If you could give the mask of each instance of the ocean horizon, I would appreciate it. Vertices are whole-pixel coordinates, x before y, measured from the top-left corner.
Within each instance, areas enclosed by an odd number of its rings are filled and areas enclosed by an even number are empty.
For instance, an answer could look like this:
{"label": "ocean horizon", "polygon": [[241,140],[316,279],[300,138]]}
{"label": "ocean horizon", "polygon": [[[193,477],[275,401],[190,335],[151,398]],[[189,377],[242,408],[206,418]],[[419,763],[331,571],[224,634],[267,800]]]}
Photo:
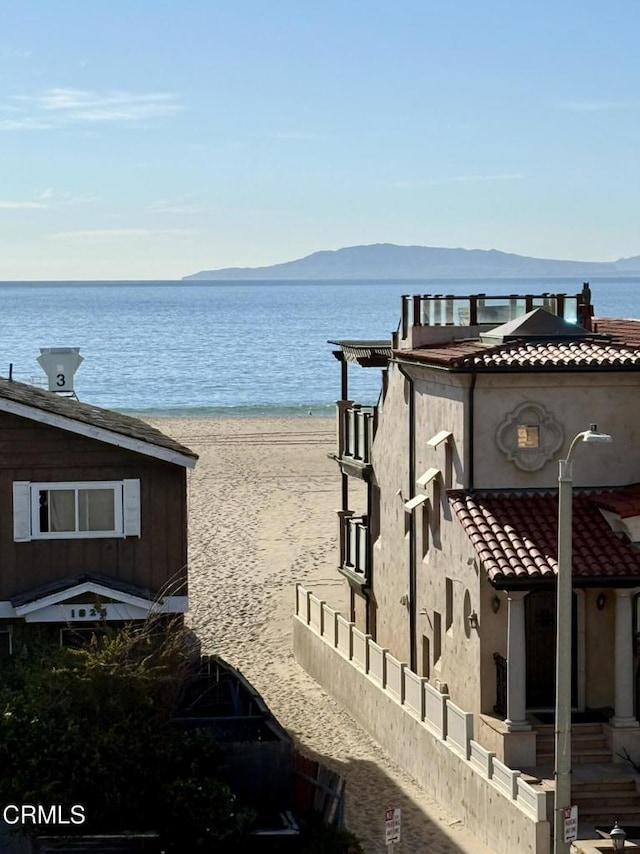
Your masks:
{"label": "ocean horizon", "polygon": [[[75,388],[80,401],[142,417],[286,417],[333,416],[340,393],[340,368],[327,341],[345,338],[388,339],[399,323],[402,293],[507,295],[512,293],[579,293],[583,283],[574,279],[517,279],[353,281],[220,281],[180,280],[100,282],[0,282],[3,311],[0,317],[0,376],[42,385],[46,378],[36,360],[41,347],[79,347],[84,361],[77,370]],[[640,317],[640,278],[609,278],[590,281],[596,316]],[[376,403],[380,388],[380,370],[349,367],[349,396],[361,403]]]}

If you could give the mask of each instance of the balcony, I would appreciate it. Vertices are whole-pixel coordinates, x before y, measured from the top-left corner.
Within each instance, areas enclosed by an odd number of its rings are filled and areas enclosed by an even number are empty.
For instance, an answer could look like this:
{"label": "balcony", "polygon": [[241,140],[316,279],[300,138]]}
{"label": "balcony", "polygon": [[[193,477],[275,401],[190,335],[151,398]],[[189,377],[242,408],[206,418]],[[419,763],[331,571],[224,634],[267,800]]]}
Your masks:
{"label": "balcony", "polygon": [[434,344],[459,338],[476,336],[479,332],[515,319],[536,308],[542,308],[566,321],[590,330],[593,311],[590,288],[585,284],[581,293],[569,295],[557,293],[496,295],[477,294],[468,296],[435,294],[417,295],[403,295],[402,300],[402,313],[398,332],[394,336],[394,347],[404,349]]}
{"label": "balcony", "polygon": [[351,582],[365,587],[369,581],[369,523],[366,515],[358,516],[350,515],[348,510],[346,513],[340,513],[340,572],[346,576]]}
{"label": "balcony", "polygon": [[349,401],[339,401],[337,405],[338,427],[338,454],[332,455],[339,463],[344,473],[367,481],[371,473],[371,451],[377,425],[377,407],[360,405]]}

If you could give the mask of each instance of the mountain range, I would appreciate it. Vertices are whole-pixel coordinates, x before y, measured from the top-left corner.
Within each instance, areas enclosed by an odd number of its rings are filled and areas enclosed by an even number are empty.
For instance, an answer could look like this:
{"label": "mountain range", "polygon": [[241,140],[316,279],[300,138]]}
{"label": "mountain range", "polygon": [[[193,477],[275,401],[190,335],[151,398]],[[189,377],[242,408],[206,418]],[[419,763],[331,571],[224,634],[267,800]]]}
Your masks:
{"label": "mountain range", "polygon": [[472,278],[540,278],[575,277],[587,280],[592,276],[617,277],[627,276],[631,277],[640,276],[640,255],[609,262],[595,262],[536,258],[491,250],[374,244],[320,251],[292,261],[261,267],[236,267],[203,271],[184,277],[184,280],[223,280],[230,281],[273,280],[405,280]]}

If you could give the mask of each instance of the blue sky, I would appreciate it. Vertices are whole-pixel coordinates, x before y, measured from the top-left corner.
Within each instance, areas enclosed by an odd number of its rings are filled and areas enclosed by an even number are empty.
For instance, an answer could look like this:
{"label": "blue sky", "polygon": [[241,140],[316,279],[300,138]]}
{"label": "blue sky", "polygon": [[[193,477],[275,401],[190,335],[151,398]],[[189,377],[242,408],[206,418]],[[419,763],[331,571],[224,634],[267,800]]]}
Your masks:
{"label": "blue sky", "polygon": [[640,14],[638,0],[535,0],[399,0],[395,3],[370,0],[66,0],[5,0],[0,9],[0,279],[174,279],[202,269],[278,263],[322,249],[376,242],[496,249],[543,257],[607,260],[640,254],[640,62],[637,48]]}

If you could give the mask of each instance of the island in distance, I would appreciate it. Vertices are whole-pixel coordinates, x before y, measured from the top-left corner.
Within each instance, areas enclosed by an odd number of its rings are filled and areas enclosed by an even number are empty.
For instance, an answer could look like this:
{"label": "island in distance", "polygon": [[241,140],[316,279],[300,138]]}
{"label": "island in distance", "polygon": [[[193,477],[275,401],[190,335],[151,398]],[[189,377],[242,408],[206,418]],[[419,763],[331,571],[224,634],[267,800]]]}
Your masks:
{"label": "island in distance", "polygon": [[494,250],[474,250],[388,244],[375,244],[320,251],[299,259],[269,266],[241,268],[237,267],[203,271],[184,277],[183,280],[209,280],[240,281],[263,280],[375,280],[404,279],[506,278],[583,277],[586,281],[590,276],[617,277],[640,275],[640,255],[609,262],[591,262],[545,259],[517,255]]}

